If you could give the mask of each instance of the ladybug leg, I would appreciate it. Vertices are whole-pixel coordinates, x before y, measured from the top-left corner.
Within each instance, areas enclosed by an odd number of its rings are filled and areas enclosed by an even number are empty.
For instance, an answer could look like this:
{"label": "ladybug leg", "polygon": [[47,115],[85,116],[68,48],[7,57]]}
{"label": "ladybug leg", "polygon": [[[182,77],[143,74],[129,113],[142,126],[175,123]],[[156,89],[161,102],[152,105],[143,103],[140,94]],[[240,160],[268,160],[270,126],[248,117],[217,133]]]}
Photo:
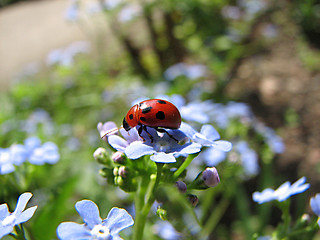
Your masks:
{"label": "ladybug leg", "polygon": [[143,142],[147,141],[141,136],[142,130],[143,132],[143,128],[140,124],[139,126],[140,126],[138,130],[138,134],[143,140]]}
{"label": "ladybug leg", "polygon": [[143,124],[142,128],[139,129],[142,129],[146,132],[149,137],[151,141],[152,144],[153,142],[153,137],[147,130],[146,126],[144,125]]}
{"label": "ladybug leg", "polygon": [[162,133],[166,133],[167,135],[178,143],[179,141],[175,138],[169,133],[164,129],[162,128],[155,128],[158,132]]}

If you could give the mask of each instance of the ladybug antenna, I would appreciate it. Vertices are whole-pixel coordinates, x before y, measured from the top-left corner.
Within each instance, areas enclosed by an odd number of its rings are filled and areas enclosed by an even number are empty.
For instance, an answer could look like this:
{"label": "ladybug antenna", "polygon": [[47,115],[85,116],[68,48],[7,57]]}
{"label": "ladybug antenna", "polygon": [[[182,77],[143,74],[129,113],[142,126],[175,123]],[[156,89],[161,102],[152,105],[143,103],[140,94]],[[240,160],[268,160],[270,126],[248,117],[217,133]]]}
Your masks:
{"label": "ladybug antenna", "polygon": [[122,125],[119,129],[117,128],[113,128],[111,129],[103,135],[102,134],[101,138],[107,137],[118,132],[119,130],[123,128]]}

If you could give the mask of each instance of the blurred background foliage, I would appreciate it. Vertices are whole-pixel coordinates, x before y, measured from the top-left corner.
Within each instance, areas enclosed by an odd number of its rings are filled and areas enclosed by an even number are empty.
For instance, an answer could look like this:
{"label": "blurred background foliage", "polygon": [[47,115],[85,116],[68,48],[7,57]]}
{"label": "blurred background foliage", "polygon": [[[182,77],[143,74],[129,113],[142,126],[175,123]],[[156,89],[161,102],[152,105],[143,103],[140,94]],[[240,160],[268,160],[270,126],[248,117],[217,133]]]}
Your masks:
{"label": "blurred background foliage", "polygon": [[[320,1],[314,0],[299,1],[247,0],[216,0],[108,1],[100,0],[89,4],[80,1],[70,1],[70,6],[66,11],[66,18],[87,32],[87,21],[99,24],[96,15],[102,16],[116,41],[111,43],[103,33],[88,34],[92,43],[78,42],[66,48],[52,51],[46,59],[47,66],[22,74],[9,88],[1,93],[0,132],[0,146],[5,149],[16,143],[22,143],[28,136],[37,136],[43,141],[52,141],[58,145],[61,158],[56,165],[35,166],[30,164],[17,167],[14,173],[0,176],[0,202],[14,202],[21,192],[30,191],[36,196],[32,199],[39,207],[37,213],[28,225],[32,239],[54,239],[57,225],[64,220],[78,220],[73,206],[75,201],[85,198],[93,200],[98,204],[103,216],[112,206],[129,207],[132,203],[130,196],[98,176],[99,166],[91,156],[98,146],[108,147],[101,139],[96,128],[98,122],[113,121],[120,125],[124,116],[134,100],[144,97],[181,95],[187,103],[210,100],[225,107],[230,101],[243,102],[251,108],[257,120],[277,130],[286,145],[286,151],[280,155],[271,149],[265,138],[254,127],[243,122],[241,118],[233,119],[225,129],[210,121],[217,128],[223,139],[235,142],[245,140],[258,155],[260,172],[249,177],[243,177],[243,169],[226,160],[218,168],[223,183],[208,192],[197,192],[202,207],[214,211],[218,202],[223,209],[218,224],[211,233],[212,239],[250,239],[253,233],[269,234],[280,217],[272,206],[255,206],[251,199],[252,192],[271,186],[277,186],[284,180],[295,180],[301,175],[305,175],[312,184],[308,197],[318,190],[319,179],[320,135],[318,121],[319,117],[320,15]],[[164,194],[158,198],[165,198],[172,213],[171,217],[177,230],[188,236],[192,235],[191,219],[182,219],[179,204],[185,200],[175,193],[176,199]],[[305,211],[307,196],[298,196],[294,201],[292,213],[297,216]],[[4,7],[17,1],[0,0],[0,6]],[[157,230],[153,229],[147,239],[161,239],[153,234]],[[210,215],[202,215],[202,221],[207,221]],[[167,191],[175,192],[168,186]],[[215,199],[211,203],[205,199]]]}

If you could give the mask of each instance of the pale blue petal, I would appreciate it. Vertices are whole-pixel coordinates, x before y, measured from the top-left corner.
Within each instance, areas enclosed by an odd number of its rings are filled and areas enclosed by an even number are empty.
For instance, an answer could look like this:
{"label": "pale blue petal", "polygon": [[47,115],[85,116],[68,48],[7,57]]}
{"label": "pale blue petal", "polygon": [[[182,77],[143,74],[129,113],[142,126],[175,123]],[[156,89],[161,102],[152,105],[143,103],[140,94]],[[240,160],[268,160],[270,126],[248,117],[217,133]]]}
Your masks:
{"label": "pale blue petal", "polygon": [[118,151],[123,152],[124,152],[126,148],[128,145],[127,141],[120,137],[116,135],[112,135],[108,137],[108,141],[111,146]]}
{"label": "pale blue petal", "polygon": [[126,129],[121,128],[120,131],[121,134],[126,140],[129,144],[135,141],[141,141],[142,139],[140,137],[136,128],[133,128],[128,131],[124,130]]}
{"label": "pale blue petal", "polygon": [[320,216],[320,194],[316,194],[314,198],[313,196],[310,200],[310,205],[313,211],[316,215]]}
{"label": "pale blue petal", "polygon": [[89,200],[81,200],[83,201],[78,201],[75,206],[76,209],[83,220],[88,226],[91,230],[95,225],[101,224],[102,220],[100,217],[99,210],[96,204],[93,202]]}
{"label": "pale blue petal", "polygon": [[253,199],[254,201],[259,203],[260,204],[274,200],[275,200],[275,196],[274,192],[275,193],[273,189],[268,188],[263,191],[261,192],[254,192],[253,195]]}
{"label": "pale blue petal", "polygon": [[202,134],[209,140],[214,141],[221,138],[220,137],[220,136],[216,129],[211,125],[207,124],[205,125],[203,125],[200,132]]}
{"label": "pale blue petal", "polygon": [[7,163],[0,165],[0,175],[8,174],[14,171],[15,169],[14,165],[13,164],[9,162],[10,163]]}
{"label": "pale blue petal", "polygon": [[32,193],[28,192],[24,193],[19,196],[17,204],[15,209],[13,213],[13,214],[17,216],[18,215],[22,213],[22,212],[25,208],[28,202],[32,196]]}
{"label": "pale blue petal", "polygon": [[27,221],[32,217],[37,208],[37,206],[33,206],[35,207],[31,207],[24,211],[19,215],[18,215],[16,220],[15,225],[26,222]]}
{"label": "pale blue petal", "polygon": [[13,231],[13,226],[9,226],[5,227],[0,226],[0,239],[3,239],[1,238],[7,235]]}
{"label": "pale blue petal", "polygon": [[0,206],[0,221],[2,221],[4,219],[10,214],[9,211],[8,207],[6,203],[2,204]]}
{"label": "pale blue petal", "polygon": [[137,141],[132,143],[125,149],[125,153],[128,158],[132,159],[136,159],[141,157],[142,156],[146,155],[150,155],[156,152],[153,148],[153,147],[147,145]]}
{"label": "pale blue petal", "polygon": [[115,207],[111,209],[107,217],[108,218],[103,221],[103,225],[105,225],[110,231],[111,235],[116,235],[121,231],[126,228],[132,226],[134,223],[134,221],[130,214],[124,209],[123,209]]}
{"label": "pale blue petal", "polygon": [[176,160],[174,156],[173,157],[173,153],[169,153],[159,152],[160,153],[156,153],[150,157],[151,160],[155,162],[164,163],[172,163],[176,162]]}
{"label": "pale blue petal", "polygon": [[227,152],[231,150],[232,148],[232,144],[230,142],[223,140],[218,140],[217,142],[216,140],[212,146],[217,149],[223,151]]}
{"label": "pale blue petal", "polygon": [[27,152],[25,146],[21,144],[15,144],[10,147],[10,156],[12,160],[15,165],[21,165],[27,158]]}
{"label": "pale blue petal", "polygon": [[198,133],[188,124],[184,122],[182,122],[180,127],[179,130],[183,132],[185,135],[191,139],[193,139],[194,134]]}
{"label": "pale blue petal", "polygon": [[191,154],[199,152],[201,149],[201,144],[196,143],[192,142],[188,143],[187,143],[182,146],[182,149],[177,153],[182,154]]}
{"label": "pale blue petal", "polygon": [[226,159],[226,153],[223,151],[221,151],[212,147],[207,149],[206,150],[201,152],[201,156],[202,156],[207,166],[211,167],[216,166],[221,162]]}
{"label": "pale blue petal", "polygon": [[63,222],[58,226],[57,231],[58,238],[61,240],[87,240],[92,239],[92,237],[89,230],[86,228],[85,228],[84,224],[80,224],[72,222]]}

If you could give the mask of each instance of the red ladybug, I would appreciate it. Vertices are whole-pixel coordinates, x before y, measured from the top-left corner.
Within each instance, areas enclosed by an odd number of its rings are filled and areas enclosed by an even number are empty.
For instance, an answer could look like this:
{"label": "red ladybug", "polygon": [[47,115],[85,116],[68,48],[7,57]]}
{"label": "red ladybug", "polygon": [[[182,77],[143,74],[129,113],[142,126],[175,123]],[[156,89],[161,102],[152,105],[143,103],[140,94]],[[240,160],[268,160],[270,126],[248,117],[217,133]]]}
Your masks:
{"label": "red ladybug", "polygon": [[181,124],[181,116],[176,106],[169,102],[164,100],[158,99],[149,99],[141,102],[135,105],[130,109],[126,115],[123,120],[123,128],[127,131],[136,126],[141,126],[138,131],[140,138],[143,129],[153,142],[153,138],[149,132],[148,132],[146,127],[154,128],[159,132],[164,132],[177,141],[177,140],[164,129],[162,128],[174,129],[178,129]]}

